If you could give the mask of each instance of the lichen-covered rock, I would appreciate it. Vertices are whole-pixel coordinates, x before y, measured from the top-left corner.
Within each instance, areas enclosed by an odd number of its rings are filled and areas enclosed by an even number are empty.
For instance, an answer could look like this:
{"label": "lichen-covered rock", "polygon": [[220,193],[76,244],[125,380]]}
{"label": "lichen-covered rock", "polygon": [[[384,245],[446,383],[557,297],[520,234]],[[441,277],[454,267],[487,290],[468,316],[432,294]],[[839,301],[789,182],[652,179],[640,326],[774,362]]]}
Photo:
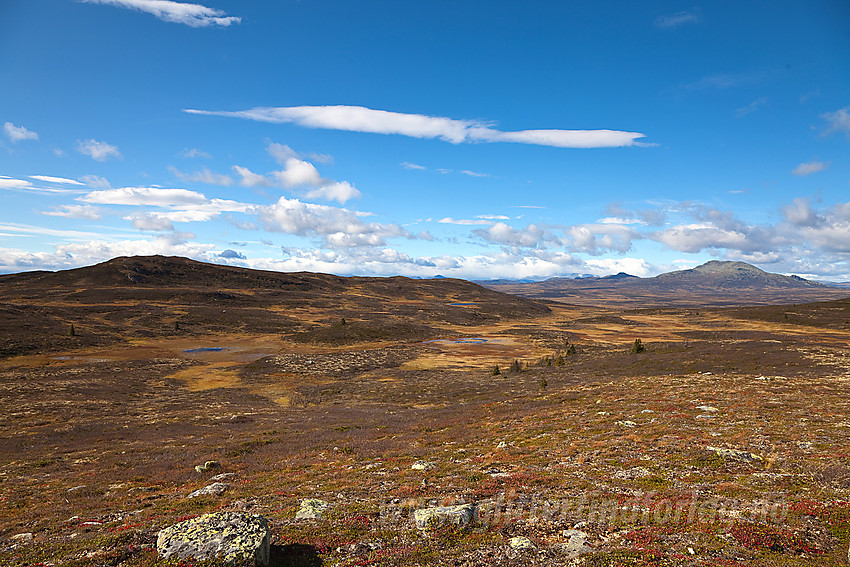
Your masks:
{"label": "lichen-covered rock", "polygon": [[229,563],[248,561],[253,560],[256,566],[264,566],[269,564],[270,542],[268,521],[262,516],[241,514],[232,512],[219,512],[205,515],[176,524],[160,531],[157,538],[157,551],[162,558],[167,558],[207,560],[213,559]]}
{"label": "lichen-covered rock", "polygon": [[214,469],[220,468],[222,464],[218,461],[213,460],[211,461],[207,461],[202,465],[196,465],[195,468],[196,472],[202,473]]}
{"label": "lichen-covered rock", "polygon": [[231,485],[227,483],[215,482],[214,483],[190,493],[186,498],[192,498],[200,496],[217,496],[223,494]]}
{"label": "lichen-covered rock", "polygon": [[425,471],[434,469],[436,466],[436,464],[432,462],[423,460],[415,461],[411,466],[411,470],[423,470]]}
{"label": "lichen-covered rock", "polygon": [[582,554],[589,553],[595,550],[587,543],[588,533],[574,529],[566,530],[562,533],[565,537],[569,537],[569,541],[560,545],[560,551],[566,555],[568,559],[574,559]]}
{"label": "lichen-covered rock", "polygon": [[418,509],[414,511],[414,520],[417,528],[426,529],[430,523],[442,523],[446,522],[461,526],[469,524],[475,516],[475,505],[470,503],[461,505]]}
{"label": "lichen-covered rock", "polygon": [[748,462],[763,461],[762,457],[756,454],[741,450],[717,447],[707,446],[706,450],[713,452],[723,457],[735,459]]}
{"label": "lichen-covered rock", "polygon": [[536,547],[532,541],[526,537],[521,536],[512,537],[509,541],[509,544],[512,549],[533,549]]}
{"label": "lichen-covered rock", "polygon": [[317,519],[321,518],[323,514],[330,506],[329,502],[319,499],[304,499],[301,503],[300,508],[296,513],[295,519]]}

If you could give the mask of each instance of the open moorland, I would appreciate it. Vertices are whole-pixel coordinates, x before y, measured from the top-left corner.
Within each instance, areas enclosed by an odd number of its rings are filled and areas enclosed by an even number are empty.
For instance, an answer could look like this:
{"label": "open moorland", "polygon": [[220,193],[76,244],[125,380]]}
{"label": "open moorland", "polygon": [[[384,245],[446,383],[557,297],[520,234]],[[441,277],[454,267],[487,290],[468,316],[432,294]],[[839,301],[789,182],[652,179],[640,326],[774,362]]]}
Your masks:
{"label": "open moorland", "polygon": [[[829,301],[783,305],[786,295],[762,285],[758,301],[735,301],[732,290],[706,291],[704,304],[646,304],[623,292],[581,305],[509,295],[462,281],[359,278],[252,271],[173,258],[121,258],[86,269],[0,276],[0,565],[146,566],[163,564],[156,552],[157,531],[184,519],[223,509],[262,515],[271,523],[273,565],[589,565],[774,566],[847,565],[850,536],[850,301],[837,290],[812,288]],[[435,525],[419,530],[411,518],[414,509],[474,502],[477,518],[467,526]],[[303,499],[321,499],[330,505],[318,519],[295,519]],[[218,494],[187,497],[215,479],[226,479]]]}

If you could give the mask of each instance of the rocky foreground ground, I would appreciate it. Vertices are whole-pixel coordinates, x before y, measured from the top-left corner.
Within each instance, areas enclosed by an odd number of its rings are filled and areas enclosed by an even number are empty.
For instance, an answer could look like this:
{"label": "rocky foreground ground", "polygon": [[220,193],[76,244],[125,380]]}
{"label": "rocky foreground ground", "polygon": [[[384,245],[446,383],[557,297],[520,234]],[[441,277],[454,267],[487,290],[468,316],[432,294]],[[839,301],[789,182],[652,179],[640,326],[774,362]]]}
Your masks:
{"label": "rocky foreground ground", "polygon": [[[44,341],[40,351],[6,356],[0,367],[0,565],[135,566],[205,564],[167,551],[186,548],[172,528],[214,514],[267,529],[269,565],[605,565],[760,566],[847,565],[850,542],[850,306],[845,302],[779,307],[632,310],[551,305],[529,316],[476,314],[476,302],[450,298],[454,324],[431,321],[426,336],[375,337],[376,324],[350,310],[344,323],[329,312],[292,307],[286,317],[311,324],[282,331],[201,329],[154,332],[137,320],[124,341],[87,341],[84,331]],[[232,541],[221,526],[211,531],[214,541]],[[101,324],[118,333],[116,318]],[[264,551],[245,560],[266,562]]]}

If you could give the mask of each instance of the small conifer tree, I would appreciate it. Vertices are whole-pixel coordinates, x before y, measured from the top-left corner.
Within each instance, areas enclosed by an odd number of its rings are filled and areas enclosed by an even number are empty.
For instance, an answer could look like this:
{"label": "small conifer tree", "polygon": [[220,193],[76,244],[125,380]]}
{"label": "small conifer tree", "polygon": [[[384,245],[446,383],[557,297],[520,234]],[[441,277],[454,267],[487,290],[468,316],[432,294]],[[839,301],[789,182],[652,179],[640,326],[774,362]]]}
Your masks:
{"label": "small conifer tree", "polygon": [[500,370],[498,365],[496,365],[493,370],[492,369],[491,375],[496,376],[501,374]]}
{"label": "small conifer tree", "polygon": [[642,343],[641,339],[635,339],[635,340],[632,347],[631,352],[637,354],[645,351],[645,347]]}
{"label": "small conifer tree", "polygon": [[516,373],[521,372],[522,368],[520,362],[516,359],[511,363],[510,368],[510,372],[512,373]]}
{"label": "small conifer tree", "polygon": [[70,327],[69,336],[76,336],[74,324],[71,324]]}

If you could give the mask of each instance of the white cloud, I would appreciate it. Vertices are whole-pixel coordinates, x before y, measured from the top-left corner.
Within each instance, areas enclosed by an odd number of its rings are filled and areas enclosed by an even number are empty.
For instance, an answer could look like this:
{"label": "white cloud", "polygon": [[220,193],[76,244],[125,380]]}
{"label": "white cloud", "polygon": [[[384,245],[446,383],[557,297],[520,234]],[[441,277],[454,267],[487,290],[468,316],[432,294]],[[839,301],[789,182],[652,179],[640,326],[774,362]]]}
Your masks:
{"label": "white cloud", "polygon": [[652,275],[652,267],[645,259],[639,258],[619,258],[617,259],[591,259],[587,261],[587,265],[592,273],[596,275],[603,275],[614,274],[622,272],[641,277],[646,277]]}
{"label": "white cloud", "polygon": [[90,187],[97,189],[107,189],[111,188],[109,181],[103,177],[95,175],[85,175],[79,178],[82,182]]}
{"label": "white cloud", "polygon": [[41,181],[52,183],[62,184],[83,185],[83,183],[75,180],[59,177],[48,176],[42,175],[31,175],[30,178],[35,179]]}
{"label": "white cloud", "polygon": [[271,185],[271,181],[261,174],[257,174],[245,167],[236,165],[231,168],[241,177],[240,185],[247,187],[266,187]]}
{"label": "white cloud", "polygon": [[425,170],[428,169],[424,166],[418,164],[407,162],[403,162],[399,165],[407,169],[414,170]]}
{"label": "white cloud", "polygon": [[489,174],[476,172],[469,170],[461,170],[460,173],[467,176],[483,178],[484,177],[490,177],[490,175]]}
{"label": "white cloud", "polygon": [[4,126],[4,130],[8,138],[14,143],[26,140],[38,140],[39,138],[37,133],[29,130],[23,126],[16,126],[10,122],[5,122]]}
{"label": "white cloud", "polygon": [[741,118],[750,114],[754,112],[767,103],[768,99],[765,97],[760,97],[749,104],[743,107],[737,109],[735,113],[737,118]]}
{"label": "white cloud", "polygon": [[291,157],[285,160],[285,169],[273,172],[272,175],[283,187],[290,188],[302,186],[314,187],[322,184],[323,180],[316,168],[311,163],[295,157]]}
{"label": "white cloud", "polygon": [[701,12],[697,7],[690,11],[682,11],[658,17],[654,23],[655,26],[662,29],[667,29],[676,28],[686,24],[691,24],[700,23],[702,16]]}
{"label": "white cloud", "polygon": [[632,246],[632,240],[641,236],[629,226],[618,224],[600,224],[584,224],[567,227],[564,231],[566,238],[565,244],[572,251],[596,255],[612,251],[620,253],[628,252]]}
{"label": "white cloud", "polygon": [[81,201],[92,203],[108,205],[142,205],[166,207],[180,205],[200,205],[208,202],[207,198],[201,193],[184,189],[169,189],[153,187],[127,187],[123,188],[93,191],[80,198]]}
{"label": "white cloud", "polygon": [[160,19],[167,22],[184,24],[193,27],[208,27],[213,26],[226,27],[240,22],[241,18],[233,16],[226,16],[223,11],[198,4],[180,2],[169,0],[81,0],[82,2],[111,5],[123,8],[131,9],[151,14]]}
{"label": "white cloud", "polygon": [[455,219],[451,217],[446,217],[437,221],[438,223],[443,224],[470,225],[490,225],[494,224],[491,220],[479,218],[474,220],[470,219]]}
{"label": "white cloud", "polygon": [[305,127],[370,133],[403,135],[416,138],[439,139],[456,144],[466,142],[511,142],[569,148],[591,148],[633,146],[639,143],[635,141],[646,136],[642,133],[608,130],[540,130],[502,131],[492,128],[490,123],[468,120],[459,120],[441,117],[376,110],[364,107],[339,105],[334,106],[262,107],[240,111],[212,111],[185,109],[186,113],[234,117],[273,123],[292,123]]}
{"label": "white cloud", "polygon": [[476,215],[476,218],[480,219],[493,220],[508,220],[511,218],[510,217],[503,215],[498,215],[485,214],[481,215]]}
{"label": "white cloud", "polygon": [[192,148],[190,149],[186,149],[181,153],[182,157],[191,159],[198,158],[211,159],[212,155],[196,148]]}
{"label": "white cloud", "polygon": [[88,155],[97,161],[104,161],[110,157],[122,158],[122,156],[117,147],[104,142],[97,141],[92,139],[86,140],[77,140],[77,151],[85,155]]}
{"label": "white cloud", "polygon": [[100,219],[102,215],[101,211],[96,207],[89,205],[61,205],[53,211],[42,211],[42,215],[72,218],[95,220]]}
{"label": "white cloud", "polygon": [[827,121],[828,125],[824,135],[836,132],[843,132],[845,135],[850,136],[850,106],[847,106],[836,111],[822,114],[821,117]]}
{"label": "white cloud", "polygon": [[341,182],[335,182],[320,186],[309,191],[304,194],[305,198],[316,199],[320,199],[328,201],[336,201],[341,204],[345,204],[349,200],[361,197],[361,192],[346,181]]}
{"label": "white cloud", "polygon": [[0,190],[11,189],[27,189],[32,187],[32,183],[30,181],[17,179],[6,177],[0,177]]}
{"label": "white cloud", "polygon": [[823,219],[812,209],[807,199],[799,198],[793,200],[791,204],[782,209],[787,221],[796,226],[806,226],[811,227],[822,223]]}
{"label": "white cloud", "polygon": [[177,177],[183,181],[190,182],[199,182],[214,185],[229,186],[233,184],[233,179],[227,175],[215,173],[206,168],[191,174],[182,172],[173,166],[168,169]]}
{"label": "white cloud", "polygon": [[792,170],[793,175],[804,176],[823,171],[829,167],[827,163],[816,161],[809,162],[801,163]]}
{"label": "white cloud", "polygon": [[150,214],[139,214],[127,218],[127,220],[131,220],[135,228],[144,231],[173,231],[174,228],[170,220],[161,216]]}
{"label": "white cloud", "polygon": [[507,246],[522,247],[536,247],[542,244],[545,234],[543,230],[535,225],[531,224],[524,229],[515,229],[501,222],[495,224],[488,229],[477,229],[472,232],[488,242]]}
{"label": "white cloud", "polygon": [[382,246],[388,238],[400,237],[411,238],[411,234],[396,224],[365,223],[360,218],[362,214],[348,209],[302,202],[298,200],[281,197],[275,204],[264,206],[258,206],[254,209],[260,222],[266,230],[302,236],[320,237],[326,246],[333,248],[355,246]]}

